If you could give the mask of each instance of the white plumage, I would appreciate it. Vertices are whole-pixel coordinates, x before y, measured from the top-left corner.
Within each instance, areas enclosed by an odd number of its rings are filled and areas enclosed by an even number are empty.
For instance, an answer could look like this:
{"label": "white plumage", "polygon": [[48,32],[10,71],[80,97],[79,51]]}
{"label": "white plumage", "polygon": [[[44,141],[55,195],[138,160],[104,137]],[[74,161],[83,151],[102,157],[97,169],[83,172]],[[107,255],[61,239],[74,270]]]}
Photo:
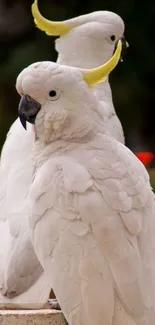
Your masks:
{"label": "white plumage", "polygon": [[[3,148],[0,173],[1,184],[0,191],[0,268],[0,289],[1,293],[0,298],[0,308],[6,308],[15,307],[36,309],[37,308],[43,308],[49,298],[50,288],[44,275],[43,270],[35,254],[30,240],[28,218],[28,214],[29,208],[26,200],[29,189],[29,185],[32,180],[31,155],[27,156],[27,148],[28,144],[32,149],[32,141],[34,134],[32,126],[28,125],[28,133],[26,138],[25,135],[25,131],[19,121],[16,120],[9,132],[8,136],[7,145]],[[21,139],[22,141],[22,160],[21,157]],[[27,162],[28,169],[26,170],[25,162]],[[3,161],[3,154],[5,159]]]}
{"label": "white plumage", "polygon": [[[33,162],[31,158],[33,145],[35,134],[32,126],[28,124],[28,129],[26,133],[17,119],[12,126],[9,132],[2,151],[0,171],[1,176],[0,189],[1,196],[0,203],[0,212],[1,210],[0,221],[3,217],[4,221],[0,222],[0,241],[4,239],[7,245],[0,245],[0,256],[3,255],[3,264],[1,258],[0,288],[3,288],[1,292],[9,297],[12,297],[23,293],[27,291],[38,279],[42,273],[42,269],[35,255],[31,245],[28,230],[28,208],[27,197],[32,179]],[[121,18],[115,14],[110,12],[99,12],[75,18],[69,22],[78,20],[77,27],[67,34],[56,41],[56,47],[59,53],[58,60],[60,63],[88,67],[94,67],[108,60],[112,55],[117,40],[123,35],[124,29],[124,24]],[[117,117],[113,106],[110,87],[107,79],[103,84],[96,86],[95,90],[98,97],[104,104],[101,109],[101,113],[107,128],[114,137],[123,142],[124,138],[121,125]],[[110,36],[115,33],[116,37],[115,41],[110,41]],[[72,50],[68,51],[69,46],[73,46]],[[44,291],[49,291],[49,287]],[[0,297],[0,301],[4,298]]]}
{"label": "white plumage", "polygon": [[[82,80],[84,72],[74,68],[62,66],[49,62],[36,63],[22,71],[17,80],[17,90],[22,95],[27,95],[41,104],[41,108],[35,119],[36,142],[34,148],[33,157],[35,166],[33,182],[29,193],[30,219],[30,225],[32,232],[32,240],[35,251],[42,265],[69,324],[76,325],[95,324],[100,325],[153,325],[155,321],[154,309],[155,305],[155,208],[154,195],[151,188],[147,171],[133,153],[122,144],[106,134],[105,126],[101,114],[100,104],[87,84]],[[50,90],[56,90],[55,97],[50,97]]]}

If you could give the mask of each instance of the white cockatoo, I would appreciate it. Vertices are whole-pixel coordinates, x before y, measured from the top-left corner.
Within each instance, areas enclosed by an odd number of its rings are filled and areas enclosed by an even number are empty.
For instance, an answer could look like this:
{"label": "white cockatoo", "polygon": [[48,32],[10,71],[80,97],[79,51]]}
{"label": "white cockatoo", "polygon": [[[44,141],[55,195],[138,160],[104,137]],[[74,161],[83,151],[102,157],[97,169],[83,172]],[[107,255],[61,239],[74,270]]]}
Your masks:
{"label": "white cockatoo", "polygon": [[110,70],[111,63],[116,64],[120,55],[121,45],[119,41],[116,53],[109,63],[97,69],[86,70],[65,66],[50,62],[39,62],[31,65],[22,71],[18,77],[16,86],[18,93],[22,96],[19,106],[19,115],[23,124],[30,120],[34,125],[36,139],[33,152],[33,160],[34,164],[33,179],[29,194],[30,224],[33,246],[39,260],[43,267],[49,282],[53,288],[68,323],[72,325],[104,325],[155,325],[155,306],[155,206],[154,195],[151,188],[148,174],[144,166],[128,148],[107,134],[102,113],[103,104],[98,101],[91,88],[93,84],[100,82]]}
{"label": "white cockatoo", "polygon": [[[1,157],[0,176],[0,257],[1,261],[0,278],[0,292],[8,298],[12,297],[12,301],[14,301],[14,297],[25,293],[27,298],[27,290],[37,282],[38,283],[43,270],[35,255],[30,241],[28,221],[28,208],[27,197],[32,179],[32,161],[31,157],[35,134],[33,126],[28,124],[27,132],[24,132],[18,118],[10,129],[3,148]],[[69,20],[64,23],[50,23],[50,33],[61,36],[56,43],[56,48],[59,53],[58,58],[58,62],[62,64],[67,64],[76,65],[80,67],[92,68],[107,61],[113,54],[118,39],[123,37],[124,31],[124,24],[121,18],[117,15],[111,12],[101,11],[82,16]],[[102,110],[102,116],[109,132],[120,141],[123,142],[124,138],[120,122],[116,115],[114,110],[108,78],[104,82],[94,88],[97,96],[104,104]],[[37,10],[37,2],[33,7],[33,13],[36,17],[37,21],[41,19]],[[18,300],[25,302],[25,296],[20,297]],[[45,291],[45,298],[49,289],[48,286]],[[30,289],[29,295],[32,299],[33,295]],[[45,27],[45,19],[42,18],[44,27]],[[70,51],[68,51],[68,46],[72,46]],[[0,296],[0,302],[5,300]],[[7,245],[2,244],[4,239]]]}

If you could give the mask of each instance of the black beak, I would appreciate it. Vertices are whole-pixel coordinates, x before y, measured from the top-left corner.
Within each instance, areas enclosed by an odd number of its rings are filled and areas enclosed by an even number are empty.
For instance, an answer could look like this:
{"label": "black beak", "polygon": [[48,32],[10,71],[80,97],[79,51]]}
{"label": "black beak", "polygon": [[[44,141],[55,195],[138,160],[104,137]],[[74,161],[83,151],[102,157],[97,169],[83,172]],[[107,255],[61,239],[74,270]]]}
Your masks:
{"label": "black beak", "polygon": [[[128,42],[126,41],[124,36],[123,35],[120,39],[122,43],[122,50],[120,60],[120,62],[123,62],[123,59],[126,53],[126,51],[129,46]],[[113,55],[115,53],[117,46],[118,40],[115,45],[114,51]]]}
{"label": "black beak", "polygon": [[18,114],[22,125],[26,130],[26,122],[28,122],[32,124],[36,123],[35,122],[36,117],[41,108],[41,104],[39,103],[35,100],[30,97],[31,96],[26,95],[24,97],[23,95],[19,103],[18,110]]}

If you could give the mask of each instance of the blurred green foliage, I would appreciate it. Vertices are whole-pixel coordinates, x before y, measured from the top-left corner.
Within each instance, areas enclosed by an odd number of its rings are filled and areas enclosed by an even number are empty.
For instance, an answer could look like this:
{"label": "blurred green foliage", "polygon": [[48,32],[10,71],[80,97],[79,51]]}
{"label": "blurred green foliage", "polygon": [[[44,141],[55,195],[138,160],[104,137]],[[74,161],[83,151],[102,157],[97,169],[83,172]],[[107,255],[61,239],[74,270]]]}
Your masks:
{"label": "blurred green foliage", "polygon": [[[57,20],[61,20],[98,10],[110,10],[116,12],[124,19],[126,27],[126,38],[130,45],[128,52],[125,58],[124,63],[119,66],[110,77],[110,81],[112,86],[115,106],[124,128],[127,143],[132,149],[142,147],[150,150],[155,151],[154,145],[155,141],[154,114],[155,95],[153,78],[155,70],[155,63],[154,56],[155,50],[154,31],[155,3],[147,1],[143,2],[139,0],[118,1],[112,0],[90,0],[89,2],[81,0],[39,0],[39,7],[44,16],[50,19]],[[21,70],[28,65],[36,61],[43,60],[56,60],[57,55],[54,49],[54,38],[48,37],[43,33],[35,28],[31,13],[31,5],[33,1],[27,0],[0,0],[0,148],[5,139],[6,134],[10,126],[17,116],[17,110],[19,99],[15,89],[16,77]]]}

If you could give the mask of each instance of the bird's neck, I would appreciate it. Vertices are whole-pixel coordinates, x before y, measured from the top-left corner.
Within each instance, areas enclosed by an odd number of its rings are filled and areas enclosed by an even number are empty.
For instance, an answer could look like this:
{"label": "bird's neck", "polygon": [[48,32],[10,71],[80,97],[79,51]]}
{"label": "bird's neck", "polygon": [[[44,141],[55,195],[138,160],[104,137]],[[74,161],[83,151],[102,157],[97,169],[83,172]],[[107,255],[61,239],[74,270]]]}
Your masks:
{"label": "bird's neck", "polygon": [[105,81],[100,84],[96,85],[94,88],[96,94],[98,99],[101,101],[106,101],[104,100],[110,101],[110,104],[113,104],[112,97],[112,93],[108,78]]}
{"label": "bird's neck", "polygon": [[67,138],[62,136],[62,137],[55,139],[54,139],[47,143],[42,139],[38,138],[36,138],[33,149],[33,174],[35,175],[36,171],[42,166],[45,161],[53,157],[57,156],[68,155],[72,152],[78,148],[87,148],[89,147],[89,143],[99,134],[103,134],[108,135],[108,132],[105,127],[103,123],[98,122],[98,125],[95,126],[86,133],[76,138],[76,137],[71,138],[73,137]]}
{"label": "bird's neck", "polygon": [[[34,145],[33,150],[33,177],[35,177],[35,175],[38,170],[43,165],[45,161],[56,156],[68,155],[77,148],[80,144],[75,141],[67,141],[60,139],[61,140],[58,139],[50,143],[45,145],[46,144],[42,141],[38,139],[37,140]],[[86,143],[83,142],[83,144],[81,141],[81,146],[82,146]]]}
{"label": "bird's neck", "polygon": [[[102,65],[110,59],[109,55],[107,52],[107,57],[104,58],[104,61],[102,51],[94,51],[87,53],[87,51],[79,51],[77,56],[77,52],[75,53],[67,51],[63,51],[63,47],[60,47],[60,51],[59,49],[58,54],[57,62],[62,65],[66,65],[87,69],[95,68],[101,65]],[[94,90],[97,96],[97,99],[101,101],[107,102],[109,107],[108,109],[110,114],[115,112],[114,105],[113,107],[112,93],[111,88],[109,82],[109,78],[107,77],[105,81],[98,85],[94,86]]]}

